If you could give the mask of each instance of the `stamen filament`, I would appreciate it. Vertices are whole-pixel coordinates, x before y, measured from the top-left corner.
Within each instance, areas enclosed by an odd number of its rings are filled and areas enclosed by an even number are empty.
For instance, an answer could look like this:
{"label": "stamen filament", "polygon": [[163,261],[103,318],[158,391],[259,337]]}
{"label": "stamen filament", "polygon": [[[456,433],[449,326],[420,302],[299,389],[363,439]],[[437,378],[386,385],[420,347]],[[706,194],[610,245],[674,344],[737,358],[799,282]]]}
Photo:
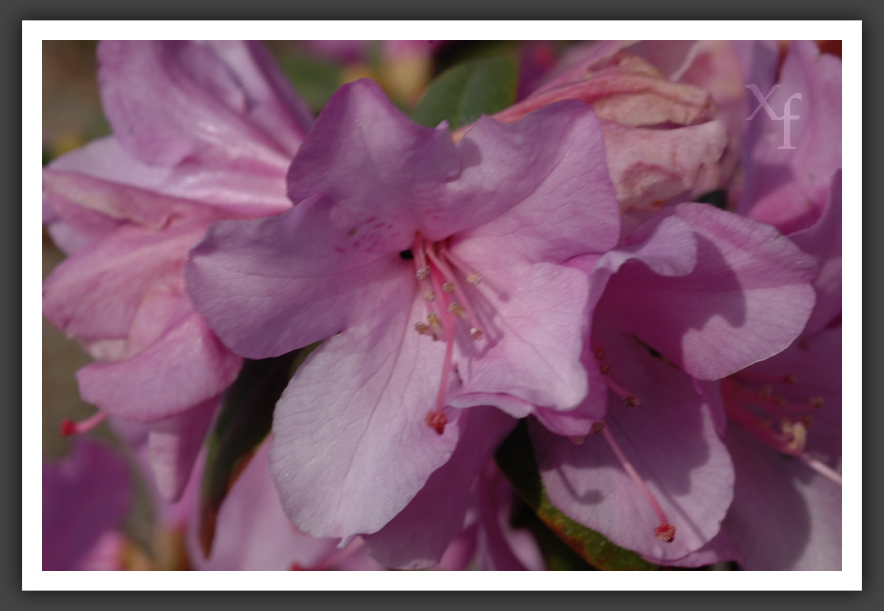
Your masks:
{"label": "stamen filament", "polygon": [[107,416],[107,412],[100,411],[86,419],[81,421],[73,421],[69,419],[63,419],[60,426],[60,431],[62,436],[67,437],[76,434],[82,434],[91,431],[104,421]]}
{"label": "stamen filament", "polygon": [[811,468],[839,486],[842,486],[842,477],[830,467],[817,459],[810,457],[805,451],[797,456]]}
{"label": "stamen filament", "polygon": [[655,529],[655,536],[659,539],[665,542],[673,542],[676,530],[674,525],[670,522],[665,513],[650,490],[639,475],[618,444],[611,433],[609,427],[603,427],[601,432],[627,473],[638,486],[643,495],[650,504],[660,523]]}

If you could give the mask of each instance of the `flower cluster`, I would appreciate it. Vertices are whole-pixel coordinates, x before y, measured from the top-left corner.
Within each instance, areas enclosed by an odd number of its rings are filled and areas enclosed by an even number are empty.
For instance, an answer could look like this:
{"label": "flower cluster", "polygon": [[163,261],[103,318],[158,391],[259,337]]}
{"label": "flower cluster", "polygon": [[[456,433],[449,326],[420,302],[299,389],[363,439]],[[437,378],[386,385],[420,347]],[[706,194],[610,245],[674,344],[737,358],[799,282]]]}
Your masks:
{"label": "flower cluster", "polygon": [[[82,397],[100,410],[91,419],[62,425],[67,434],[85,434],[106,418],[135,451],[164,523],[181,534],[188,567],[211,570],[545,569],[550,564],[549,528],[597,568],[609,568],[588,542],[602,540],[636,566],[702,567],[727,561],[744,570],[839,570],[841,557],[841,60],[810,42],[612,42],[524,47],[520,85],[503,106],[487,107],[466,121],[419,125],[395,105],[376,81],[364,78],[341,85],[314,116],[260,43],[102,42],[98,51],[101,98],[113,134],[52,161],[43,171],[43,223],[68,258],[43,283],[43,316],[82,344],[95,360],[77,374]],[[81,438],[63,482],[58,464],[44,469],[44,569],[83,568],[93,545],[115,536],[132,490],[124,470],[97,455],[108,450]],[[84,507],[84,540],[60,533],[58,506]],[[110,501],[98,511],[85,508],[95,481],[105,482]],[[442,44],[388,45],[420,54],[425,70]],[[255,442],[235,451],[223,440],[257,431]],[[245,363],[284,373],[281,380],[253,376]],[[223,496],[213,508],[207,491],[222,476]]]}

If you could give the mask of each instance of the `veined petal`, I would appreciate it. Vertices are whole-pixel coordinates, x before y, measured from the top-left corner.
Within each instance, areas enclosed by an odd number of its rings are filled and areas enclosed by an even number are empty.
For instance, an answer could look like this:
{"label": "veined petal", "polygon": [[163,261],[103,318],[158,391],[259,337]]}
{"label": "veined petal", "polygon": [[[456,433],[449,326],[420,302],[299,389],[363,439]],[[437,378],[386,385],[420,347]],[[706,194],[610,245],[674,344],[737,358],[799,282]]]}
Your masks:
{"label": "veined petal", "polygon": [[475,478],[492,457],[498,445],[514,426],[517,421],[495,408],[486,406],[472,409],[460,416],[458,423],[461,429],[458,445],[451,458],[431,475],[426,484],[405,508],[381,530],[364,538],[373,556],[386,566],[403,569],[426,568],[437,564],[448,546],[463,527],[472,485]]}
{"label": "veined petal", "polygon": [[189,224],[159,232],[152,231],[133,226],[124,226],[78,251],[77,256],[62,262],[43,283],[43,314],[48,320],[68,334],[87,342],[96,339],[125,338],[136,312],[149,288],[164,284],[180,285],[180,277],[187,249],[200,238],[206,226],[198,224]]}
{"label": "veined petal", "polygon": [[[605,341],[605,357],[612,365],[612,374],[641,401],[636,407],[625,407],[613,391],[609,393],[609,407],[604,423],[676,529],[674,542],[668,543],[658,540],[654,533],[660,521],[638,485],[629,476],[602,434],[588,435],[579,446],[567,439],[550,433],[533,421],[530,429],[543,482],[552,503],[572,518],[603,534],[616,544],[649,557],[663,560],[678,559],[701,548],[714,537],[732,499],[733,469],[726,450],[714,429],[710,416],[687,376],[636,346],[626,337],[617,340],[612,337]],[[623,350],[616,350],[616,341],[623,342]]]}
{"label": "veined petal", "polygon": [[[409,299],[413,288],[413,267],[399,257],[398,253],[409,248],[413,240],[413,230],[372,239],[320,200],[310,200],[276,217],[247,221],[221,221],[211,226],[204,240],[192,250],[186,273],[188,291],[194,305],[221,339],[237,353],[250,358],[265,358],[279,355],[327,338],[351,325],[366,319],[366,312],[385,307],[398,308],[394,301]],[[371,299],[380,300],[377,304],[368,303]]]}
{"label": "veined petal", "polygon": [[274,414],[271,467],[287,515],[298,528],[315,536],[343,537],[374,533],[395,517],[416,495],[433,472],[449,460],[458,442],[460,410],[448,410],[448,425],[441,436],[426,423],[427,413],[434,409],[442,367],[444,346],[414,332],[413,323],[425,314],[410,277],[395,287],[396,298],[384,303],[374,294],[365,302],[366,318],[325,342],[302,364],[277,404]]}
{"label": "veined petal", "polygon": [[[334,205],[339,216],[347,218],[352,227],[360,228],[364,225],[383,240],[393,233],[409,234],[409,241],[422,221],[421,210],[442,201],[446,182],[456,177],[461,168],[455,148],[447,129],[431,129],[413,123],[390,102],[376,83],[365,78],[343,87],[330,99],[292,162],[288,175],[288,196],[296,204],[320,196]],[[372,220],[384,221],[372,227]],[[463,212],[459,207],[448,214]]]}
{"label": "veined petal", "polygon": [[[487,343],[476,345],[465,340],[460,343],[459,374],[464,384],[457,397],[460,404],[469,399],[469,393],[505,393],[532,405],[562,410],[572,409],[587,395],[586,373],[580,361],[586,306],[589,290],[587,277],[577,270],[547,263],[519,266],[512,264],[487,271],[473,263],[489,252],[485,243],[477,240],[475,249],[462,249],[463,259],[483,276],[482,284],[474,288],[482,296],[475,300],[483,330]],[[480,395],[470,404],[477,405],[488,398]],[[483,304],[489,316],[482,317]]]}
{"label": "veined petal", "polygon": [[234,380],[243,361],[223,346],[215,335],[182,296],[180,305],[164,334],[143,350],[121,361],[91,363],[77,373],[81,396],[101,409],[125,418],[142,422],[152,422],[176,415],[219,394]]}
{"label": "veined petal", "polygon": [[679,204],[675,213],[692,228],[697,241],[697,264],[690,274],[673,277],[661,276],[642,266],[623,268],[609,281],[596,316],[629,331],[691,374],[702,379],[718,379],[779,352],[789,345],[803,329],[814,303],[814,292],[809,283],[817,270],[814,261],[773,228],[703,204]]}
{"label": "veined petal", "polygon": [[741,553],[741,566],[746,570],[841,570],[842,530],[842,491],[840,486],[812,470],[798,458],[784,457],[751,437],[738,427],[730,426],[726,438],[727,446],[733,458],[736,474],[734,501],[722,526]]}
{"label": "veined petal", "polygon": [[615,246],[619,238],[619,215],[613,186],[609,177],[600,123],[590,107],[577,101],[565,101],[541,109],[512,124],[502,124],[488,118],[480,119],[462,140],[459,147],[464,153],[464,169],[459,179],[450,185],[470,221],[461,220],[454,243],[480,241],[485,252],[493,250],[525,261],[561,263],[577,255],[605,251]]}
{"label": "veined petal", "polygon": [[841,191],[842,183],[840,168],[833,179],[828,203],[820,218],[813,226],[790,235],[789,238],[800,248],[814,257],[819,266],[819,271],[813,283],[816,294],[816,302],[814,310],[803,333],[809,335],[817,332],[829,325],[842,312],[842,200]]}
{"label": "veined petal", "polygon": [[44,172],[44,194],[53,204],[58,200],[70,199],[72,203],[117,219],[123,219],[147,226],[160,227],[174,217],[193,219],[252,218],[279,213],[292,206],[285,194],[285,165],[266,171],[260,168],[244,167],[218,167],[208,164],[185,164],[173,167],[149,165],[132,156],[120,146],[120,138],[110,137],[92,142],[55,160]]}
{"label": "veined petal", "polygon": [[[149,165],[174,166],[188,161],[224,167],[248,167],[257,173],[284,170],[292,150],[277,142],[272,131],[268,133],[250,119],[249,108],[267,89],[254,96],[243,85],[243,80],[209,44],[190,41],[103,41],[98,50],[99,74],[103,106],[116,136],[129,154]],[[287,121],[290,130],[293,121]]]}

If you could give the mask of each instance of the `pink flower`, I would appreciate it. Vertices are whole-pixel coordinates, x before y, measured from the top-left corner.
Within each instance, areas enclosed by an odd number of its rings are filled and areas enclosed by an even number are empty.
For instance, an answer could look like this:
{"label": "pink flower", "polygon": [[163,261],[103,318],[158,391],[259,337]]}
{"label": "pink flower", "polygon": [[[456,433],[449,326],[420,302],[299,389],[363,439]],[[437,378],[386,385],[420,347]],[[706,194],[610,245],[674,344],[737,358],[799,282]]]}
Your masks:
{"label": "pink flower", "polygon": [[704,391],[707,380],[717,380],[785,349],[802,331],[813,306],[814,294],[809,282],[817,269],[814,261],[773,228],[706,205],[688,203],[665,209],[632,233],[621,246],[585,266],[602,295],[594,315],[584,358],[591,382],[588,397],[574,412],[555,414],[540,413],[531,430],[540,469],[550,500],[567,515],[654,562],[686,566],[706,564],[735,554],[725,536],[716,536],[734,495],[734,472],[729,452],[718,434],[726,418],[722,406]]}
{"label": "pink flower", "polygon": [[127,465],[118,454],[103,444],[79,438],[74,444],[70,455],[58,460],[43,458],[42,506],[42,567],[44,571],[63,570],[116,570],[121,568],[120,553],[122,546],[122,536],[118,530],[130,508],[133,492]]}
{"label": "pink flower", "polygon": [[[102,100],[114,135],[57,159],[44,170],[44,221],[57,244],[70,255],[44,282],[43,311],[48,320],[81,342],[97,361],[78,372],[81,395],[105,413],[153,424],[149,443],[160,489],[171,499],[180,493],[221,394],[237,376],[242,359],[225,348],[193,309],[184,290],[184,266],[189,248],[200,240],[210,223],[221,218],[252,218],[287,210],[284,174],[311,120],[264,48],[252,42],[102,42],[98,55]],[[70,433],[89,427],[69,425]]]}
{"label": "pink flower", "polygon": [[[461,451],[465,454],[447,481],[429,491],[427,503],[441,502],[454,487],[467,489],[513,421],[506,414],[462,409],[491,404],[518,418],[542,406],[554,410],[571,410],[586,394],[586,375],[580,360],[589,286],[587,275],[563,264],[576,255],[604,252],[616,244],[619,226],[596,117],[585,105],[573,101],[551,106],[508,126],[482,118],[456,147],[444,126],[434,130],[414,125],[399,113],[373,83],[364,80],[345,86],[330,100],[293,161],[289,175],[289,195],[296,204],[291,211],[264,221],[220,221],[193,252],[187,280],[193,303],[226,344],[249,358],[269,357],[325,339],[295,375],[274,413],[271,465],[288,516],[300,529],[320,537],[378,533]],[[463,514],[449,519],[460,529]],[[458,443],[467,434],[476,444]],[[469,432],[475,422],[482,433]]]}

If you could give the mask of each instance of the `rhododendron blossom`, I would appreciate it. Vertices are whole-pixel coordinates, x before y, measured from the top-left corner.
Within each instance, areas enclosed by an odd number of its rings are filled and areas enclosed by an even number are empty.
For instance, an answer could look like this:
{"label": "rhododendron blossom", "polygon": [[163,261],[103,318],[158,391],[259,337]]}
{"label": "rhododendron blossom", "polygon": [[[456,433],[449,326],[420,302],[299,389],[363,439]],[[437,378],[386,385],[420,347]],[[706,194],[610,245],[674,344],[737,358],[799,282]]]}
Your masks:
{"label": "rhododendron blossom", "polygon": [[309,125],[310,116],[274,66],[266,50],[257,43],[225,42],[212,43],[119,41],[101,43],[98,54],[102,100],[114,134],[56,159],[43,173],[44,219],[54,240],[70,255],[43,283],[43,315],[70,336],[76,337],[97,361],[77,373],[82,397],[102,411],[81,424],[66,423],[65,433],[87,431],[108,413],[153,425],[150,437],[152,461],[161,491],[170,498],[179,496],[221,395],[239,373],[241,358],[222,345],[193,309],[185,293],[183,269],[189,248],[200,240],[209,224],[217,219],[258,217],[283,211],[290,205],[285,196],[285,170]]}
{"label": "rhododendron blossom", "polygon": [[[193,303],[223,341],[240,354],[254,359],[276,355],[326,339],[298,371],[274,411],[272,466],[288,515],[298,527],[319,537],[375,533],[401,511],[433,473],[449,459],[470,420],[461,408],[489,404],[521,418],[540,406],[554,410],[572,410],[587,393],[586,375],[580,361],[589,287],[587,275],[563,264],[579,254],[602,253],[616,244],[619,228],[616,203],[607,173],[597,119],[587,105],[574,101],[554,105],[509,125],[482,118],[456,146],[444,125],[436,130],[417,126],[401,115],[372,82],[360,81],[343,87],[328,103],[293,161],[289,174],[289,195],[295,205],[291,211],[267,220],[219,222],[193,251],[187,279]],[[469,484],[476,472],[457,474]]]}

